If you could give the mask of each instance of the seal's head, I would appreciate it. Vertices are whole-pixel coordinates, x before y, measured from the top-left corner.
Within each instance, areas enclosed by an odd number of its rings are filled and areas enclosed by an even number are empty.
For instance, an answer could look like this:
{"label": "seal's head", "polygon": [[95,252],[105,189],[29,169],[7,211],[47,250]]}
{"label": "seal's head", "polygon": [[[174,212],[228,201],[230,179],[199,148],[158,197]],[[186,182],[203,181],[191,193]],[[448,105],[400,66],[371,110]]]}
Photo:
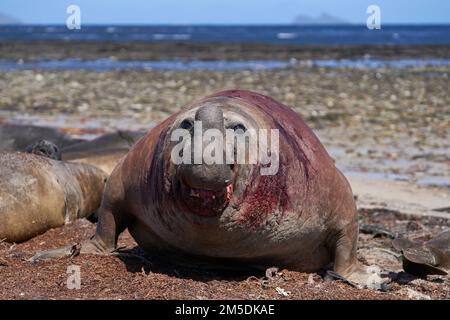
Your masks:
{"label": "seal's head", "polygon": [[26,148],[26,152],[50,158],[51,159],[57,160],[61,160],[61,153],[59,148],[53,143],[47,140],[40,140],[30,145]]}
{"label": "seal's head", "polygon": [[[207,134],[208,130],[223,136],[225,132],[225,127],[223,111],[220,107],[213,105],[205,105],[198,108],[193,115],[190,113],[185,115],[179,124],[179,128],[185,131],[188,135],[181,151],[181,155],[186,161],[176,166],[176,172],[174,176],[175,195],[179,203],[193,213],[202,216],[213,216],[221,213],[228,203],[232,192],[233,172],[233,167],[224,161],[225,149],[222,143],[216,143],[219,141],[211,141],[218,144],[213,152],[220,152],[222,161],[211,162],[204,158],[203,156],[209,145]],[[184,152],[188,152],[187,158]]]}
{"label": "seal's head", "polygon": [[[245,190],[252,182],[251,174],[259,164],[250,160],[257,152],[252,149],[251,142],[257,141],[256,137],[259,129],[266,126],[263,116],[259,116],[254,107],[246,105],[241,101],[224,97],[218,97],[202,100],[178,115],[173,124],[172,131],[172,158],[172,191],[178,205],[186,212],[203,217],[213,217],[218,216],[235,203],[231,200],[243,195]],[[174,134],[178,128],[180,134]]]}

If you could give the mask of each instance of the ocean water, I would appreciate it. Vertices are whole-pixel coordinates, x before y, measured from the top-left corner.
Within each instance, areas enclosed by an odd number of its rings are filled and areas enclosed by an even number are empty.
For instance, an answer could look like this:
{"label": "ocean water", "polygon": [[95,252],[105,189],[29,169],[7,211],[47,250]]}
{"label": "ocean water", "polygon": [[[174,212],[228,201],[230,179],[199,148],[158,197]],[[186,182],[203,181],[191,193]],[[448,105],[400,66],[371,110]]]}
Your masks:
{"label": "ocean water", "polygon": [[0,60],[0,71],[31,70],[84,70],[100,72],[124,70],[134,70],[138,71],[153,70],[170,70],[182,72],[196,70],[219,71],[237,71],[244,70],[259,71],[292,67],[312,68],[316,67],[329,68],[364,69],[390,68],[397,69],[425,67],[426,66],[450,66],[450,59],[408,59],[386,60],[373,58],[351,59],[306,60],[295,60],[291,61],[271,60],[223,61],[225,60],[207,60],[209,61],[195,60],[188,61],[180,60],[142,61],[138,60],[128,61],[109,59],[86,60],[76,59],[54,60],[46,60],[30,62],[7,60]]}
{"label": "ocean water", "polygon": [[225,61],[219,60],[210,60],[206,61],[198,60],[185,61],[179,60],[143,61],[136,60],[130,61],[115,60],[106,58],[107,59],[87,60],[74,59],[56,60],[45,60],[33,62],[26,62],[7,60],[0,60],[0,71],[29,70],[85,70],[102,72],[107,71],[130,70],[135,70],[139,71],[146,70],[168,70],[181,71],[202,70],[217,71],[262,70],[274,69],[287,67],[292,64],[291,62],[272,60]]}
{"label": "ocean water", "polygon": [[450,25],[392,25],[382,26],[381,30],[370,30],[364,25],[312,26],[281,25],[265,26],[130,26],[81,26],[81,30],[69,30],[63,25],[36,26],[28,25],[19,25],[17,26],[0,26],[0,42],[15,40],[27,41],[40,40],[53,40],[108,41],[140,41],[159,42],[164,41],[187,42],[245,43],[258,43],[312,45],[415,45],[450,44]]}
{"label": "ocean water", "polygon": [[[128,42],[138,41],[151,42],[223,43],[248,43],[339,46],[346,45],[430,45],[435,44],[450,45],[450,25],[398,25],[382,26],[382,30],[369,30],[363,25],[339,26],[297,26],[293,25],[275,26],[82,26],[81,30],[68,30],[66,26],[51,25],[45,26],[19,25],[17,26],[0,26],[0,44],[9,41],[22,41],[29,42],[42,40],[57,41],[105,41]],[[197,60],[187,61],[178,60],[158,61],[120,61],[109,59],[101,59],[85,61],[77,59],[55,60],[47,60],[28,62],[9,60],[0,60],[0,71],[29,70],[89,70],[98,72],[117,70],[172,70],[179,71],[202,70],[220,71],[263,70],[285,68],[293,66],[312,67],[372,69],[379,68],[403,68],[427,66],[450,66],[450,57],[443,59],[409,59],[385,60],[368,57],[361,57],[351,60],[319,60],[297,61],[262,60],[238,61],[201,61]]]}

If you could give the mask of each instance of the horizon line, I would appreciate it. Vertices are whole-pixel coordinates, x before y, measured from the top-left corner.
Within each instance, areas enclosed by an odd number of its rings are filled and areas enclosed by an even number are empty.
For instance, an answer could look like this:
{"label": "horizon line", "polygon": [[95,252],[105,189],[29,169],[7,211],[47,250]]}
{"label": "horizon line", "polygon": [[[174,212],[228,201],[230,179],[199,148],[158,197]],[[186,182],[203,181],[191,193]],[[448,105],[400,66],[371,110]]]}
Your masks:
{"label": "horizon line", "polygon": [[[306,24],[298,23],[124,23],[118,22],[120,23],[84,23],[81,25],[90,26],[103,26],[107,27],[114,26],[190,26],[194,27],[215,26],[237,27],[268,26],[299,26],[314,27],[316,26],[321,27],[328,26],[332,27],[341,26],[365,26],[365,23],[323,23],[325,24],[317,23]],[[381,24],[384,26],[450,26],[450,22],[410,22],[406,23],[402,22],[386,22]],[[5,24],[0,23],[0,27],[11,26],[66,26],[66,23],[3,23]]]}

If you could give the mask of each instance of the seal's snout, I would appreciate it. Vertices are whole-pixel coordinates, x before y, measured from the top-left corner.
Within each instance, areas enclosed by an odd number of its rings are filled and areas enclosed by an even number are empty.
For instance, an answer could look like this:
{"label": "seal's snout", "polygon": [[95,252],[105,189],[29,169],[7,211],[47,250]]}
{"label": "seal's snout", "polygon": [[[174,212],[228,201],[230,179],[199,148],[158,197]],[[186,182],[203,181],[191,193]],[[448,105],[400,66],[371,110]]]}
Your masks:
{"label": "seal's snout", "polygon": [[[196,189],[202,189],[217,192],[225,190],[228,185],[232,182],[232,171],[230,166],[225,163],[219,163],[207,164],[203,161],[199,164],[182,165],[179,169],[181,178],[189,187]],[[207,105],[199,108],[195,115],[195,121],[200,122],[202,132],[192,132],[193,135],[201,134],[203,137],[206,130],[214,129],[219,131],[223,136],[225,131],[223,112],[221,108],[216,106]],[[195,159],[195,154],[196,150],[200,149],[203,153],[208,146],[209,141],[202,141],[202,148],[196,148],[195,144],[199,141],[193,138],[192,159]],[[225,159],[225,146],[221,151],[223,154],[223,159]]]}
{"label": "seal's snout", "polygon": [[204,164],[200,165],[190,165],[182,166],[180,173],[180,177],[185,184],[192,188],[197,189],[202,189],[211,191],[216,192],[225,190],[228,185],[232,183],[232,172],[229,166],[224,167],[223,169],[221,165],[207,165]]}
{"label": "seal's snout", "polygon": [[[194,213],[198,213],[202,215],[211,215],[216,214],[225,208],[231,196],[233,177],[233,172],[231,166],[225,163],[217,163],[207,164],[203,161],[199,164],[182,164],[177,169],[178,178],[181,185],[181,193],[184,201]],[[224,135],[225,132],[223,110],[219,107],[210,105],[199,107],[195,115],[195,122],[201,122],[201,132],[196,132],[191,121],[191,128],[184,128],[190,130],[192,135],[196,135],[201,134],[203,138],[206,130],[215,129]],[[192,138],[192,159],[195,159],[195,151],[199,149],[204,152],[210,142],[202,140],[202,144],[201,148],[196,148],[197,139]],[[225,160],[225,145],[222,151]],[[183,129],[186,123],[184,122]]]}

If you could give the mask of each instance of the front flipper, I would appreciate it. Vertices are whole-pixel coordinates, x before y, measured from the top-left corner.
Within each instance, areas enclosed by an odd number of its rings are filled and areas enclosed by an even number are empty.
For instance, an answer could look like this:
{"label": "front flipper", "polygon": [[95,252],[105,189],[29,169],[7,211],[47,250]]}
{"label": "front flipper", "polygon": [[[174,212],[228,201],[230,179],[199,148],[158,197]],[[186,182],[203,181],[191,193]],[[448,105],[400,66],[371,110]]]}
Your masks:
{"label": "front flipper", "polygon": [[80,244],[76,244],[60,248],[53,249],[40,252],[36,253],[33,257],[27,260],[34,263],[35,262],[58,259],[63,258],[70,258],[76,256],[80,254],[93,254],[106,255],[110,254],[116,250],[113,248],[106,248],[102,243],[98,241],[93,236],[93,238]]}
{"label": "front flipper", "polygon": [[380,268],[375,265],[369,266],[365,266],[358,263],[356,267],[346,276],[340,276],[344,282],[348,283],[353,286],[361,289],[365,288],[367,289],[374,290],[387,291],[387,283],[391,280],[387,277],[382,277],[382,272]]}
{"label": "front flipper", "polygon": [[327,270],[325,277],[325,279],[326,281],[339,280],[344,282],[354,287],[358,287],[358,285],[356,283],[352,282],[343,276],[331,270]]}
{"label": "front flipper", "polygon": [[38,253],[29,260],[34,261],[47,260],[74,256],[78,254],[94,254],[107,255],[113,253],[117,247],[117,241],[120,234],[131,224],[133,219],[126,212],[121,205],[124,201],[124,193],[123,184],[121,178],[121,168],[117,167],[110,176],[105,187],[102,203],[98,213],[98,221],[95,234],[90,240],[82,242],[81,245],[74,245],[42,252]]}
{"label": "front flipper", "polygon": [[112,253],[116,250],[118,237],[120,233],[124,231],[129,222],[125,215],[119,211],[113,210],[106,200],[99,211],[99,221],[98,221],[95,235],[91,239],[81,243],[47,251],[39,252],[29,260],[32,262],[72,257],[80,254],[91,254],[108,255]]}
{"label": "front flipper", "polygon": [[383,279],[381,270],[377,265],[369,266],[365,266],[357,262],[356,262],[351,271],[347,271],[346,275],[343,275],[335,271],[328,270],[326,275],[326,279],[340,280],[354,287],[361,289],[366,288],[372,290],[377,290],[386,291],[387,287],[386,286],[389,281],[388,277]]}
{"label": "front flipper", "polygon": [[357,258],[358,222],[356,219],[337,234],[335,245],[335,253],[334,270],[327,273],[331,278],[341,280],[353,286],[360,288],[366,288],[374,290],[385,290],[387,279],[381,277],[381,270],[376,266],[365,266],[359,263]]}
{"label": "front flipper", "polygon": [[77,251],[78,251],[79,254],[79,249],[77,250],[78,244],[73,245],[60,248],[54,249],[38,252],[32,257],[27,260],[34,263],[36,262],[56,259],[68,257],[72,257],[77,255]]}

